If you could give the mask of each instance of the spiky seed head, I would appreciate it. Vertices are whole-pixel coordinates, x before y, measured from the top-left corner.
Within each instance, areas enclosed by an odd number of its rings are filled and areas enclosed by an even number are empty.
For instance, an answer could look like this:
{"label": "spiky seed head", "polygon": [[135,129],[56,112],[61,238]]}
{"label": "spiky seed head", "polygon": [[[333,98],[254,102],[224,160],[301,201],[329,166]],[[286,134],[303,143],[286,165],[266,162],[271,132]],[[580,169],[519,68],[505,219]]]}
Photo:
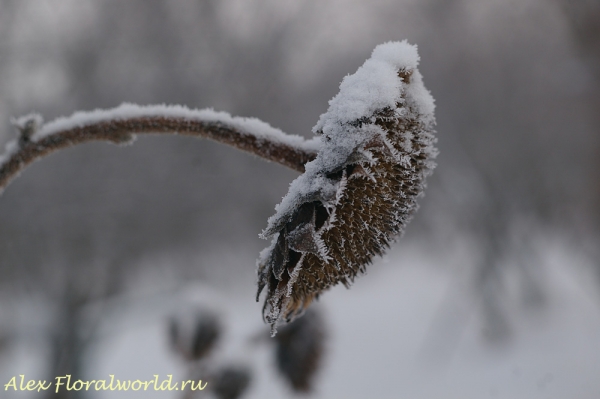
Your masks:
{"label": "spiky seed head", "polygon": [[213,313],[204,309],[197,309],[185,314],[174,315],[169,321],[169,337],[172,348],[185,359],[189,361],[194,361],[202,359],[212,350],[221,334],[221,326],[218,317]]}
{"label": "spiky seed head", "polygon": [[313,309],[309,309],[303,316],[280,328],[275,340],[275,353],[277,369],[296,392],[311,392],[313,381],[321,365],[325,346],[326,333],[321,315]]}
{"label": "spiky seed head", "polygon": [[217,371],[214,375],[212,379],[208,384],[209,388],[214,392],[216,397],[220,399],[236,399],[241,397],[248,387],[251,381],[251,372],[247,367],[238,365],[224,367]]}
{"label": "spiky seed head", "polygon": [[433,98],[424,87],[417,67],[419,59],[416,48],[405,42],[389,42],[377,47],[371,56],[359,70],[342,81],[339,94],[331,100],[328,112],[322,115],[313,131],[321,137],[322,145],[315,160],[306,164],[306,172],[293,182],[287,195],[276,208],[277,213],[270,219],[262,237],[272,237],[272,244],[261,253],[258,262],[258,295],[267,286],[263,315],[275,335],[277,323],[290,321],[300,314],[325,290],[339,283],[349,286],[358,274],[363,273],[376,255],[381,255],[404,230],[417,208],[417,200],[425,188],[425,179],[432,171],[436,154],[434,133]]}

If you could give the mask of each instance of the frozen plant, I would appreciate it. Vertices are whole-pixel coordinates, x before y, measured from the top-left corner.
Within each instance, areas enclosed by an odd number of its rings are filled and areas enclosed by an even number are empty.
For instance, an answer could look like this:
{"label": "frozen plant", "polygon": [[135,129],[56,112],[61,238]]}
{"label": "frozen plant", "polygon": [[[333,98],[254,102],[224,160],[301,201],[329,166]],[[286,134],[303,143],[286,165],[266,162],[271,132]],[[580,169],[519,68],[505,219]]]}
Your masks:
{"label": "frozen plant", "polygon": [[305,165],[306,172],[293,182],[288,193],[276,208],[277,213],[270,219],[262,237],[273,237],[271,246],[261,253],[258,269],[259,279],[258,294],[266,285],[267,295],[263,312],[274,331],[279,320],[290,321],[303,312],[313,299],[326,289],[340,282],[348,287],[360,271],[364,271],[375,255],[380,255],[403,230],[417,208],[416,198],[423,192],[426,177],[434,167],[434,101],[424,86],[417,67],[419,59],[416,48],[405,42],[391,42],[376,47],[372,55],[354,75],[347,76],[341,83],[339,94],[331,100],[329,110],[322,115],[313,130],[322,140],[316,159]]}
{"label": "frozen plant", "polygon": [[404,41],[386,43],[375,47],[371,57],[354,74],[345,77],[327,112],[322,115],[313,130],[316,136],[310,140],[284,133],[256,119],[233,117],[228,114],[211,110],[193,110],[180,106],[143,106],[124,104],[114,109],[82,112],[44,124],[40,115],[29,115],[13,121],[20,133],[19,138],[9,143],[0,159],[0,191],[26,166],[50,152],[77,144],[97,140],[119,143],[131,143],[136,134],[151,133],[192,135],[209,138],[238,148],[304,173],[291,183],[289,191],[277,207],[261,237],[272,239],[270,246],[260,253],[258,264],[258,295],[267,288],[263,314],[274,335],[279,322],[288,322],[303,313],[310,303],[325,290],[339,283],[349,286],[357,276],[401,234],[417,209],[417,200],[425,188],[425,179],[432,171],[436,154],[434,132],[434,100],[424,86],[418,68],[419,58],[416,47]]}

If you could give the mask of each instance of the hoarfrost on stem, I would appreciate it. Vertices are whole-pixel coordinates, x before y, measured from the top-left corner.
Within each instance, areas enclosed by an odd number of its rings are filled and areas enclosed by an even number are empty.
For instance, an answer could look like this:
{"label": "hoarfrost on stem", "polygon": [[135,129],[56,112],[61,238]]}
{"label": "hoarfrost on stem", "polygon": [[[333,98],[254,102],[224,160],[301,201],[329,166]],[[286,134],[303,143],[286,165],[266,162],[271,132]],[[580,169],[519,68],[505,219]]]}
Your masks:
{"label": "hoarfrost on stem", "polygon": [[249,133],[260,139],[283,143],[293,146],[315,150],[318,145],[316,141],[306,141],[301,136],[287,134],[256,118],[235,117],[226,112],[218,111],[211,109],[193,109],[180,105],[167,105],[163,104],[142,106],[130,103],[124,103],[112,109],[98,109],[91,111],[79,111],[68,117],[60,117],[46,124],[34,135],[33,140],[37,141],[44,137],[77,127],[83,127],[105,121],[116,121],[147,117],[180,118],[191,121],[201,121],[205,123],[217,123],[235,128],[240,131]]}
{"label": "hoarfrost on stem", "polygon": [[287,134],[255,118],[234,117],[224,112],[217,112],[211,109],[198,110],[176,105],[158,105],[142,106],[126,103],[112,109],[81,112],[43,124],[40,116],[32,114],[12,121],[19,131],[19,139],[8,144],[4,154],[0,154],[0,190],[26,166],[32,162],[54,151],[74,145],[92,141],[107,141],[120,144],[131,143],[137,134],[149,133],[178,134],[205,137],[221,142],[300,171],[304,171],[304,165],[314,157],[320,145],[320,139],[306,140],[300,136]]}

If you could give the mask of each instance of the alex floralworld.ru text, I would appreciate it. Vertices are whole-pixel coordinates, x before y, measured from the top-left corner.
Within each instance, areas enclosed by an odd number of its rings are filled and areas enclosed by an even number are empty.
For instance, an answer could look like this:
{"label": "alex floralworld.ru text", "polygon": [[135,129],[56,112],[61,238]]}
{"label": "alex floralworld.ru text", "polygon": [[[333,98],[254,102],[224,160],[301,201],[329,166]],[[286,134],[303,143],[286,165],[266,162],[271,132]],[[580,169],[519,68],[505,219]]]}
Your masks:
{"label": "alex floralworld.ru text", "polygon": [[75,391],[104,391],[108,390],[113,391],[127,391],[152,390],[156,391],[201,390],[206,388],[207,383],[202,384],[202,380],[195,381],[189,380],[181,382],[181,385],[172,382],[172,375],[167,375],[168,378],[159,382],[159,375],[153,375],[154,379],[150,380],[123,380],[115,379],[114,375],[109,375],[109,380],[79,380],[72,381],[71,375],[59,376],[55,377],[54,381],[40,380],[26,380],[24,375],[18,375],[11,378],[8,383],[4,384],[4,390],[25,391],[46,391],[51,389],[54,385],[56,394],[63,389]]}

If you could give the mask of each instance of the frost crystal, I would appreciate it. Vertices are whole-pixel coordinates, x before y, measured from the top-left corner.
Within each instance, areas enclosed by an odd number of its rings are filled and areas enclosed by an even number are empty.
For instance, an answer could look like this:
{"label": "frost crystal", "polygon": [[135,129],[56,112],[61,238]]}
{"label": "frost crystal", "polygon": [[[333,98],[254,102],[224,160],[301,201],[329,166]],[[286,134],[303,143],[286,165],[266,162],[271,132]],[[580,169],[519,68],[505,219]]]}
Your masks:
{"label": "frost crystal", "polygon": [[321,146],[315,160],[306,164],[305,173],[291,183],[289,191],[278,206],[262,236],[266,238],[273,237],[272,245],[261,253],[258,263],[258,295],[266,285],[267,291],[263,314],[275,334],[277,322],[292,320],[303,312],[320,293],[339,282],[349,287],[357,275],[364,271],[375,255],[382,255],[387,247],[400,235],[418,207],[416,201],[425,188],[425,179],[432,171],[437,151],[434,147],[434,100],[423,85],[421,76],[417,68],[419,58],[416,47],[404,42],[387,42],[376,47],[371,56],[353,75],[345,77],[340,85],[340,91],[330,102],[328,112],[322,115],[313,130],[321,139]]}

